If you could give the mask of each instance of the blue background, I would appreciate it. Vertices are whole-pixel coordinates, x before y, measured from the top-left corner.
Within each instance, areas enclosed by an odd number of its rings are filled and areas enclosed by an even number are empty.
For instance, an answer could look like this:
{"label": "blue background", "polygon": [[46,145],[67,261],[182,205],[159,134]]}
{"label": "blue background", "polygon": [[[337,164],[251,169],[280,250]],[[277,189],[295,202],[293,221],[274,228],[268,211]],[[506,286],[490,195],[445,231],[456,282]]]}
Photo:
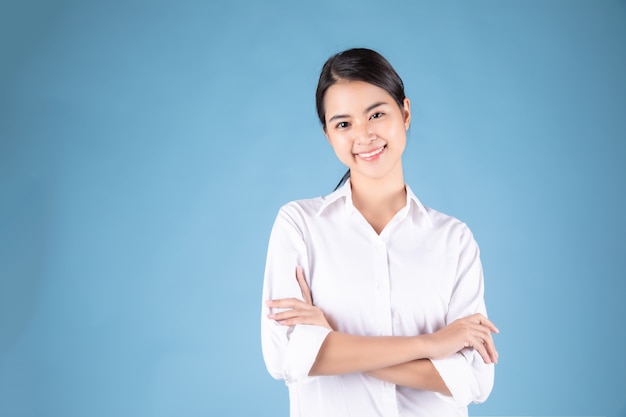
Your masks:
{"label": "blue background", "polygon": [[75,1],[11,0],[0,5],[0,416],[287,416],[288,390],[266,373],[261,356],[259,330],[262,280],[267,239],[278,207],[287,201],[329,193],[344,171],[321,132],[314,110],[314,90],[321,65],[329,55],[355,45],[380,50],[399,71],[412,101],[413,121],[404,161],[407,181],[425,204],[467,221],[481,246],[489,313],[502,332],[495,338],[501,355],[491,399],[469,409],[474,415],[626,415],[623,378],[626,373],[624,278],[626,119],[626,2],[622,1],[343,1]]}

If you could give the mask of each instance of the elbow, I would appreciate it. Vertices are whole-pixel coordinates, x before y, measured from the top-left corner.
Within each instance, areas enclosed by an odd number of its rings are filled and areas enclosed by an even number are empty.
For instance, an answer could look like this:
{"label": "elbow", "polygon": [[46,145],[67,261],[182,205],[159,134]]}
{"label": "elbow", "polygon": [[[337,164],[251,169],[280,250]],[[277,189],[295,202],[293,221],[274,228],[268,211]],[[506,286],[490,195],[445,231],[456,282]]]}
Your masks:
{"label": "elbow", "polygon": [[309,325],[300,325],[288,328],[266,320],[262,334],[262,348],[266,367],[273,378],[284,380],[288,384],[307,379],[317,356],[320,347],[330,330],[324,327]]}
{"label": "elbow", "polygon": [[277,380],[286,380],[286,375],[284,369],[284,365],[281,357],[270,351],[263,350],[263,356],[266,368],[271,377]]}
{"label": "elbow", "polygon": [[263,351],[263,355],[265,366],[267,370],[271,377],[277,380],[285,380],[286,376],[282,357],[279,353],[272,350],[266,350],[264,347]]}
{"label": "elbow", "polygon": [[283,370],[276,367],[272,366],[266,362],[266,368],[271,377],[277,380],[285,380],[285,376]]}
{"label": "elbow", "polygon": [[285,333],[276,331],[278,329],[282,330],[272,322],[264,318],[262,324],[261,342],[262,354],[266,369],[272,378],[279,380],[285,380],[284,360],[283,359],[285,350],[287,346],[287,339]]}
{"label": "elbow", "polygon": [[494,384],[495,368],[493,364],[491,364],[483,367],[480,371],[479,375],[477,375],[477,391],[473,403],[482,403],[486,401],[490,395],[492,391]]}
{"label": "elbow", "polygon": [[485,401],[489,396],[493,387],[494,379],[494,364],[485,364],[481,357],[472,349],[467,348],[448,358],[441,360],[431,360],[452,395],[452,401],[460,407],[464,407],[472,403],[480,403]]}

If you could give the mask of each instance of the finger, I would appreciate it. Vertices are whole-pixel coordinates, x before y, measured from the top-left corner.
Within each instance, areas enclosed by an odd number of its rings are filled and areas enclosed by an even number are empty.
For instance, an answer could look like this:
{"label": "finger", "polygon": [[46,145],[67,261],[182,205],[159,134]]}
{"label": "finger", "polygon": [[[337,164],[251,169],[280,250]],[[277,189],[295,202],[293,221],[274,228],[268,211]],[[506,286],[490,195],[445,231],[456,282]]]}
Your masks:
{"label": "finger", "polygon": [[295,308],[308,305],[310,305],[301,300],[296,298],[285,298],[283,299],[278,299],[270,300],[266,301],[267,306],[273,308]]}
{"label": "finger", "polygon": [[484,345],[487,351],[490,356],[491,360],[494,364],[498,362],[498,356],[499,356],[492,338],[490,338],[484,342]]}
{"label": "finger", "polygon": [[489,353],[493,363],[497,363],[498,359],[498,353],[495,344],[493,336],[489,330],[484,331],[486,332],[485,336],[483,339],[486,348]]}
{"label": "finger", "polygon": [[489,364],[493,363],[491,356],[488,351],[484,344],[479,341],[477,341],[472,347],[479,353],[485,363],[485,364]]}
{"label": "finger", "polygon": [[303,270],[301,266],[296,266],[296,278],[300,287],[303,298],[306,303],[313,305],[312,297],[311,294],[310,289],[305,279]]}
{"label": "finger", "polygon": [[482,335],[477,335],[475,338],[484,348],[486,354],[489,356],[490,362],[485,363],[497,363],[498,355],[491,333],[487,332],[483,332]]}
{"label": "finger", "polygon": [[298,316],[296,317],[290,318],[282,320],[276,320],[277,323],[283,326],[309,325],[317,325],[316,321],[313,317],[303,316]]}
{"label": "finger", "polygon": [[492,363],[497,364],[498,362],[498,353],[493,343],[485,343],[484,345],[486,350],[490,357]]}
{"label": "finger", "polygon": [[499,333],[499,329],[487,318],[483,315],[479,313],[473,316],[477,323],[486,327],[492,332],[497,333]]}
{"label": "finger", "polygon": [[477,325],[471,331],[473,340],[478,340],[485,348],[492,362],[497,362],[497,356],[498,356],[492,334],[489,329],[481,325]]}
{"label": "finger", "polygon": [[[491,331],[485,326],[480,324],[476,321],[465,321],[464,326],[467,332],[465,346],[475,349],[481,356],[486,363],[496,363],[498,356],[493,339]],[[474,316],[472,320],[476,319]]]}
{"label": "finger", "polygon": [[297,310],[294,309],[290,310],[284,311],[277,313],[268,314],[268,318],[278,321],[285,320],[301,316],[311,316],[311,312],[304,310],[299,309]]}
{"label": "finger", "polygon": [[268,318],[273,320],[279,324],[287,326],[294,326],[300,324],[316,325],[330,328],[332,329],[321,313],[320,315],[320,310],[312,306],[308,306],[305,309],[289,310],[278,313],[270,314],[269,313]]}

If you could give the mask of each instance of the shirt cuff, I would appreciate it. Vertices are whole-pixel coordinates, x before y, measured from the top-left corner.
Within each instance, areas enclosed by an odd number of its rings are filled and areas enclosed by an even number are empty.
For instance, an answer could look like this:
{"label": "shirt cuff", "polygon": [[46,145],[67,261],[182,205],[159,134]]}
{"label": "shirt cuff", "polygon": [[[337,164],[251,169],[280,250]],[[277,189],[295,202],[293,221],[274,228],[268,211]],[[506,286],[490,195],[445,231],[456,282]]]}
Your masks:
{"label": "shirt cuff", "polygon": [[452,402],[458,407],[465,407],[474,401],[479,395],[479,386],[473,373],[471,365],[461,352],[444,359],[431,359],[431,361],[440,375],[451,394],[451,397],[439,394],[440,397]]}
{"label": "shirt cuff", "polygon": [[309,372],[317,357],[320,348],[326,337],[332,330],[321,326],[311,325],[296,325],[289,338],[289,342],[285,351],[284,364],[284,369],[285,381],[287,385],[298,382],[302,382],[305,379],[309,378]]}

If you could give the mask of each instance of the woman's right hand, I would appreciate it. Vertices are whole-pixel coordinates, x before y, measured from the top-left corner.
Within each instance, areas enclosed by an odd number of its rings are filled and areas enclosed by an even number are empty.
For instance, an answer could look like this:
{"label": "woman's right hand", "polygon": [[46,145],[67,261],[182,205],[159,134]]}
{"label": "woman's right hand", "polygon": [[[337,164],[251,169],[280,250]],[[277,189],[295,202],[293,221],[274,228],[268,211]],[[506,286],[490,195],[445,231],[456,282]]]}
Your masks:
{"label": "woman's right hand", "polygon": [[431,334],[421,336],[427,341],[428,345],[427,350],[431,359],[442,359],[462,350],[469,347],[475,349],[481,356],[486,364],[497,363],[498,359],[498,355],[491,332],[498,333],[499,331],[494,324],[481,314],[477,313],[467,317],[459,319],[455,321],[443,328]]}
{"label": "woman's right hand", "polygon": [[281,308],[289,310],[278,313],[271,313],[268,318],[275,320],[281,325],[292,326],[299,324],[317,325],[333,330],[333,329],[322,310],[313,304],[313,298],[309,287],[305,279],[304,273],[302,268],[299,265],[296,269],[296,276],[302,295],[303,301],[296,298],[291,298],[270,300],[265,303],[271,308]]}

